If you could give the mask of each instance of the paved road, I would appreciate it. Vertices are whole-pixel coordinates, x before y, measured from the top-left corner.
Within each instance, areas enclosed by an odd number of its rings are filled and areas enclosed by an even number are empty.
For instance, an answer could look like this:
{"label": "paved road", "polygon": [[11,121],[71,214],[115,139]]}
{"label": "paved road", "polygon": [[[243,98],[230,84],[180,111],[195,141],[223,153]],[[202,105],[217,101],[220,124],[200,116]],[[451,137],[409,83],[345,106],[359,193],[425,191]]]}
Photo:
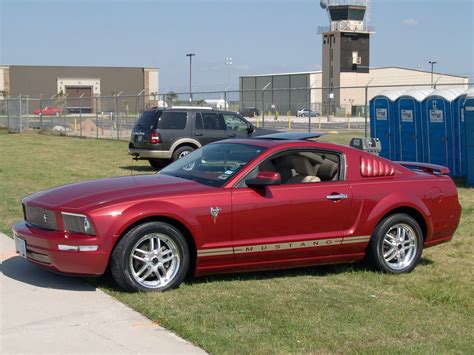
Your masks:
{"label": "paved road", "polygon": [[15,255],[13,240],[0,233],[0,266],[2,275],[0,277],[0,354],[15,353],[149,353],[172,354],[176,353],[201,354],[205,352],[152,322],[79,278],[64,277],[43,270]]}

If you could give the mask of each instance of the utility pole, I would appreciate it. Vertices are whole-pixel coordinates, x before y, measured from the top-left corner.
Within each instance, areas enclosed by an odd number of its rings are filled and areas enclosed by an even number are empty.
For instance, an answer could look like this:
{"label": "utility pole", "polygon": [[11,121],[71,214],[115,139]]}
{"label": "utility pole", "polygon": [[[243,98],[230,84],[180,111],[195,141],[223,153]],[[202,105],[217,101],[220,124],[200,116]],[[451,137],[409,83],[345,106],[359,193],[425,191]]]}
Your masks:
{"label": "utility pole", "polygon": [[193,53],[189,53],[185,55],[188,57],[189,57],[189,102],[192,102],[192,57],[196,55]]}

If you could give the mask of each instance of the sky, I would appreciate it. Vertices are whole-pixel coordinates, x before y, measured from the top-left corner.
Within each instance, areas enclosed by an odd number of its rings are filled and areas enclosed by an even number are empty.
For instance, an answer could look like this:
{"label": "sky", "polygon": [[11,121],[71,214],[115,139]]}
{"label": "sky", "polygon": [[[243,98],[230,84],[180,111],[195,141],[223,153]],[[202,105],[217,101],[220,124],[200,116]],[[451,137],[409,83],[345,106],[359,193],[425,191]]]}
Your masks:
{"label": "sky", "polygon": [[[321,37],[317,32],[318,26],[328,25],[327,14],[320,8],[319,0],[66,0],[0,0],[0,65],[60,65],[160,67],[160,92],[184,92],[188,90],[189,60],[185,53],[195,53],[193,60],[193,90],[223,90],[227,85],[227,70],[224,57],[233,57],[233,62],[229,69],[231,88],[238,88],[238,77],[242,75],[321,70]],[[371,67],[395,66],[415,68],[422,64],[424,70],[430,70],[429,59],[438,61],[434,71],[469,76],[474,83],[474,0],[372,0],[370,25],[376,27],[371,39]]]}

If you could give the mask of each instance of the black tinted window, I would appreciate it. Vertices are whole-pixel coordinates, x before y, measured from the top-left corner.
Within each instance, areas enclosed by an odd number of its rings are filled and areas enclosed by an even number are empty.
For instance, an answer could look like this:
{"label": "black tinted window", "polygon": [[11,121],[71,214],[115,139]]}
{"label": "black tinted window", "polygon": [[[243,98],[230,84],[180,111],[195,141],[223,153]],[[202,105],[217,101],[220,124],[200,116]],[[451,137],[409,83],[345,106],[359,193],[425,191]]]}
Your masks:
{"label": "black tinted window", "polygon": [[216,113],[207,112],[203,112],[201,113],[202,119],[202,123],[199,123],[199,119],[196,120],[196,128],[199,129],[198,124],[201,124],[201,129],[210,130],[225,130],[226,128],[224,120],[221,116]]}
{"label": "black tinted window", "polygon": [[141,127],[149,129],[150,128],[156,124],[157,118],[161,115],[162,111],[145,111],[139,118],[136,123],[137,127]]}
{"label": "black tinted window", "polygon": [[202,117],[200,113],[196,113],[195,116],[195,128],[197,129],[201,129],[205,128],[203,126]]}
{"label": "black tinted window", "polygon": [[187,117],[187,113],[185,112],[164,112],[161,116],[159,120],[159,128],[162,129],[184,129],[186,126]]}

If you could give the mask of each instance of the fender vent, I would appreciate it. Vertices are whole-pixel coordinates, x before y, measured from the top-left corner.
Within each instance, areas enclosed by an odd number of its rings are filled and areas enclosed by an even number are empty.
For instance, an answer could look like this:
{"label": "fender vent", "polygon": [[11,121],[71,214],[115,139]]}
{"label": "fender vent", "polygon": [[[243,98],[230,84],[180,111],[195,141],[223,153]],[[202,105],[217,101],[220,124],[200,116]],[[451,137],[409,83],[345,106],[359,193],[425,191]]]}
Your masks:
{"label": "fender vent", "polygon": [[376,158],[366,157],[361,157],[361,177],[381,177],[392,176],[396,173],[393,165],[382,160]]}

